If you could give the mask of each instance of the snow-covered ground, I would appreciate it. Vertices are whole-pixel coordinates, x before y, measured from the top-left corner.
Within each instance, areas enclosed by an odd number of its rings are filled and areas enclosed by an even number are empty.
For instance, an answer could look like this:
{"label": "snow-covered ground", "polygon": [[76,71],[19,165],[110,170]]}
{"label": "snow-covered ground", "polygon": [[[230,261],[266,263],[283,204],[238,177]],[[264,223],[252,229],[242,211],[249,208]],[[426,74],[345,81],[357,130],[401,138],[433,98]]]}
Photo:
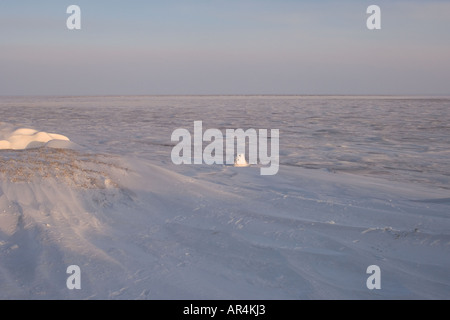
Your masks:
{"label": "snow-covered ground", "polygon": [[[50,132],[62,142],[44,141],[47,146],[22,150],[0,149],[0,298],[5,299],[300,299],[450,299],[450,265],[449,112],[450,100],[359,97],[45,97],[4,98],[0,100],[0,140],[9,141],[14,130],[23,128],[36,130],[15,132],[26,135]],[[280,129],[280,170],[275,176],[261,176],[259,166],[239,167],[228,165],[173,165],[169,154],[175,143],[170,141],[172,131],[181,127],[192,131],[195,120],[202,120],[204,128],[251,128]],[[377,264],[381,270],[381,289],[368,290],[366,268]],[[68,290],[66,268],[77,264],[81,271],[81,289]]]}

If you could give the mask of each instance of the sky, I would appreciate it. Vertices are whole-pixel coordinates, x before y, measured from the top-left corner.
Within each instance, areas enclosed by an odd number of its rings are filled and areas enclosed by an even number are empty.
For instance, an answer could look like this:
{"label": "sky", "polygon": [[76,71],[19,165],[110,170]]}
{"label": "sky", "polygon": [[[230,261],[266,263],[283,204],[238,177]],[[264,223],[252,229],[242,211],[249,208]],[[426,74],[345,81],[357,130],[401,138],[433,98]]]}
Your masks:
{"label": "sky", "polygon": [[[0,95],[46,95],[229,94],[343,94],[450,95],[450,1],[362,0],[323,1],[289,0],[170,0],[161,1],[73,0],[68,1],[0,0]],[[366,26],[367,6],[377,4],[381,9],[381,30],[369,30]],[[77,4],[81,9],[81,30],[67,30],[67,6]]]}

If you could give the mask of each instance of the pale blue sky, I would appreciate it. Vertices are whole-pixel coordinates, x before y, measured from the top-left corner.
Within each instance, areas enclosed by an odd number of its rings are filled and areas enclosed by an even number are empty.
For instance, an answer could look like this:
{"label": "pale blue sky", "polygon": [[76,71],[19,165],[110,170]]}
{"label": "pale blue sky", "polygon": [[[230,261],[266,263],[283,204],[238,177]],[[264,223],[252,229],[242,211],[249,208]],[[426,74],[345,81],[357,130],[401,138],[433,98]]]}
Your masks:
{"label": "pale blue sky", "polygon": [[[102,1],[48,1],[0,0],[0,95],[93,95],[116,94],[410,94],[418,95],[450,94],[450,1],[376,1],[352,0],[334,1],[255,0]],[[66,7],[74,3],[81,7],[82,30],[70,32],[66,27]],[[372,4],[380,5],[382,12],[382,30],[371,31],[366,28],[366,8]]]}

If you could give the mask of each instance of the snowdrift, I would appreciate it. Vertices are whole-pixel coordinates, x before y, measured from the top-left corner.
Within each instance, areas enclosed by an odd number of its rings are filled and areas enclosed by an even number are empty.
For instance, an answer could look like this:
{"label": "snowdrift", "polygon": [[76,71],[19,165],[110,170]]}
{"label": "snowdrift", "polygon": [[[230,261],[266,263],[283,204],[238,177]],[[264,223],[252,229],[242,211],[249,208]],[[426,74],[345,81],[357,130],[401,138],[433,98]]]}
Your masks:
{"label": "snowdrift", "polygon": [[[260,176],[258,168],[212,167],[198,167],[187,176],[143,160],[69,150],[38,148],[20,151],[0,151],[0,298],[41,299],[307,299],[447,298],[450,284],[448,273],[450,258],[447,253],[450,245],[448,210],[449,203],[443,191],[429,190],[348,175],[338,175],[324,171],[285,167],[270,181]],[[366,286],[366,267],[378,264],[382,271],[382,290],[368,290]],[[66,289],[66,267],[74,264],[80,267],[82,276],[81,290]]]}
{"label": "snowdrift", "polygon": [[60,148],[66,148],[70,146],[70,140],[65,136],[58,134],[39,131],[33,129],[25,128],[21,128],[10,132],[10,127],[0,124],[0,150],[10,149],[13,150],[20,150],[45,146]]}

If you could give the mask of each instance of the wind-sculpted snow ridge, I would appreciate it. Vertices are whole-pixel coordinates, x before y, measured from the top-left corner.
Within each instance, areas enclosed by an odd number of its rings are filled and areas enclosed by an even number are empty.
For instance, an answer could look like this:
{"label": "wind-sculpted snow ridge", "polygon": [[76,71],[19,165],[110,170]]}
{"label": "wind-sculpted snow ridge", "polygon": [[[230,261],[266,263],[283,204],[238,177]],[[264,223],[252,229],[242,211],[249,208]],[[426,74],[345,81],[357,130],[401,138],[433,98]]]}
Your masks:
{"label": "wind-sculpted snow ridge", "polygon": [[27,299],[54,298],[66,297],[71,295],[65,285],[65,271],[68,266],[75,263],[83,266],[83,271],[93,268],[92,274],[106,272],[100,266],[107,264],[106,270],[114,269],[117,274],[118,263],[103,248],[98,248],[94,240],[110,232],[109,221],[113,212],[124,212],[134,205],[131,194],[121,183],[132,171],[127,168],[119,157],[110,155],[89,153],[73,150],[42,147],[18,151],[6,150],[0,152],[0,299],[9,298]]}
{"label": "wind-sculpted snow ridge", "polygon": [[107,155],[83,153],[79,151],[67,149],[42,148],[38,148],[18,151],[8,150],[0,151],[0,175],[11,182],[30,182],[36,179],[46,179],[53,178],[58,182],[84,189],[94,189],[117,188],[119,184],[109,174],[110,169],[114,169],[125,173],[128,169],[121,166],[113,156]]}

